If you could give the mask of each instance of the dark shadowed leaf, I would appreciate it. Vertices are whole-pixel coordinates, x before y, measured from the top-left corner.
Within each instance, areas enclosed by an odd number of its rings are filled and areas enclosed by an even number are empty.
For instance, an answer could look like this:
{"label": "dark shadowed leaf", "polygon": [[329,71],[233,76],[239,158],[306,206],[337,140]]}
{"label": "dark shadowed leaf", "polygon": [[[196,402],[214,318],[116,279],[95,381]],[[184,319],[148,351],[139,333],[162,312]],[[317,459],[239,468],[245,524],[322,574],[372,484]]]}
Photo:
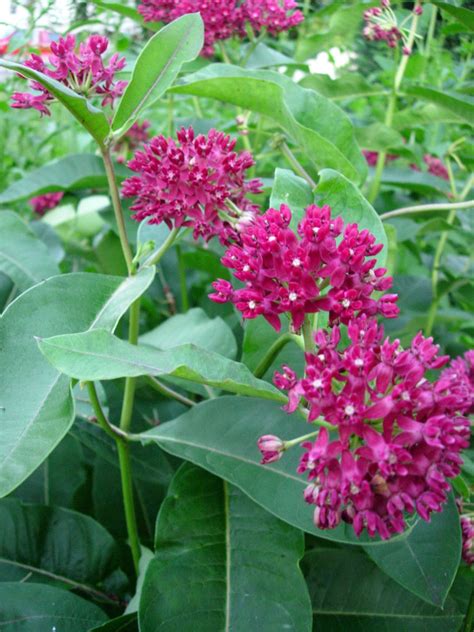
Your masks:
{"label": "dark shadowed leaf", "polygon": [[377,568],[375,564],[360,551],[345,549],[319,549],[308,552],[303,560],[303,566],[306,575],[313,606],[314,630],[320,632],[383,632],[458,632],[464,616],[449,597],[443,610],[428,604],[402,588],[394,581]]}
{"label": "dark shadowed leaf", "polygon": [[291,229],[296,230],[297,225],[304,215],[304,209],[313,203],[313,195],[311,187],[304,179],[296,175],[292,171],[285,169],[277,168],[275,171],[274,182],[270,199],[270,206],[274,208],[279,208],[282,203],[289,206],[292,211]]}
{"label": "dark shadowed leaf", "polygon": [[185,464],[176,475],[158,515],[155,542],[156,550],[154,559],[149,564],[142,591],[139,612],[141,632],[202,632],[232,630],[236,632],[290,630],[297,632],[309,632],[311,628],[311,611],[306,587],[298,565],[304,549],[303,534],[269,514],[231,485],[190,464]]}
{"label": "dark shadowed leaf", "polygon": [[14,582],[0,583],[0,628],[8,632],[88,632],[92,628],[106,621],[108,617],[99,607],[65,590],[42,584],[29,584]]}

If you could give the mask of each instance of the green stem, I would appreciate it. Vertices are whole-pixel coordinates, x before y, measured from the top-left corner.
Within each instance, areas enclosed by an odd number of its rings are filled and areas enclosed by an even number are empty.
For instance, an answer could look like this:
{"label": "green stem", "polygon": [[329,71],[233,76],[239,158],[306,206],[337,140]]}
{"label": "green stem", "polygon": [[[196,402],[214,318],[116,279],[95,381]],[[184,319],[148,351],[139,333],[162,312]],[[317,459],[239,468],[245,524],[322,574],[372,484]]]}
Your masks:
{"label": "green stem", "polygon": [[380,215],[380,219],[384,220],[395,217],[411,214],[421,213],[431,211],[449,211],[455,209],[465,209],[474,208],[474,200],[464,202],[450,203],[429,204],[416,206],[406,207],[388,212]]}
{"label": "green stem", "polygon": [[176,246],[176,249],[178,261],[178,271],[180,288],[181,298],[181,312],[187,312],[189,308],[189,301],[187,288],[186,277],[186,269],[180,246]]}
{"label": "green stem", "polygon": [[126,434],[119,429],[111,425],[105,416],[102,409],[97,393],[94,382],[87,382],[88,393],[91,404],[93,408],[98,425],[112,438],[116,441],[122,441],[126,440]]}
{"label": "green stem", "polygon": [[269,348],[254,370],[254,376],[258,378],[262,378],[273,363],[281,350],[290,342],[294,339],[293,334],[285,333],[275,340]]}
{"label": "green stem", "polygon": [[302,331],[304,343],[305,352],[313,352],[315,348],[315,344],[313,334],[313,329],[312,325],[311,320],[308,316],[306,316],[302,327]]}
{"label": "green stem", "polygon": [[319,430],[312,432],[289,441],[285,441],[284,444],[284,449],[286,450],[294,446],[299,444],[307,439],[311,438],[319,434]]}
{"label": "green stem", "polygon": [[125,227],[124,217],[112,161],[109,148],[101,147],[101,151],[105,168],[111,199],[119,234],[122,251],[127,267],[128,273],[133,274],[134,270],[132,254]]}
{"label": "green stem", "polygon": [[[402,59],[401,59],[394,77],[393,87],[389,99],[384,122],[386,127],[391,128],[393,123],[393,119],[396,108],[398,94],[404,75],[409,57],[410,56],[402,54]],[[378,157],[373,180],[367,198],[372,205],[378,196],[386,158],[386,152],[380,152]],[[419,17],[417,14],[413,14],[411,26],[407,41],[407,47],[411,50],[414,43]],[[415,7],[419,6],[420,2],[416,2]]]}
{"label": "green stem", "polygon": [[167,251],[172,245],[176,239],[181,228],[178,227],[171,230],[167,238],[160,248],[155,253],[151,255],[149,259],[145,261],[143,265],[144,267],[158,264]]}
{"label": "green stem", "polygon": [[310,185],[312,189],[316,189],[316,184],[312,178],[300,163],[287,144],[284,141],[278,144],[283,154],[297,174],[301,176]]}
{"label": "green stem", "polygon": [[431,11],[432,11],[428,30],[426,44],[424,53],[425,59],[425,65],[428,61],[430,56],[432,43],[433,42],[436,25],[437,19],[437,13],[438,9],[436,5],[431,5]]}
{"label": "green stem", "polygon": [[129,540],[135,571],[138,574],[141,551],[138,534],[136,516],[133,495],[133,488],[129,444],[126,442],[117,441],[117,445],[120,469],[124,510]]}
{"label": "green stem", "polygon": [[161,394],[169,398],[175,399],[177,401],[187,406],[191,407],[195,405],[193,401],[184,396],[165,385],[152,376],[148,376],[147,381],[151,387]]}

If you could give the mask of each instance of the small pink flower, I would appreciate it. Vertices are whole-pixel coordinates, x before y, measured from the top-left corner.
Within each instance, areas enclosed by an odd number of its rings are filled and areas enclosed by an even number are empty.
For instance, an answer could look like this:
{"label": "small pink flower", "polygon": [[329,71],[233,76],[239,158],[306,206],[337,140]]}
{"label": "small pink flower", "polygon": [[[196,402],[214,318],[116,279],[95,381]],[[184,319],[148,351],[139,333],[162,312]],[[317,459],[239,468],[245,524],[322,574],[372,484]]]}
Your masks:
{"label": "small pink flower", "polygon": [[435,176],[445,180],[449,181],[449,173],[447,169],[440,159],[434,156],[428,155],[430,154],[425,154],[423,159],[428,168],[428,172]]}
{"label": "small pink flower", "polygon": [[47,193],[40,196],[35,197],[29,200],[29,204],[30,204],[34,212],[42,216],[49,210],[54,209],[60,202],[64,196],[64,192],[57,192],[53,193]]}
{"label": "small pink flower", "polygon": [[284,443],[279,437],[272,435],[265,435],[260,437],[257,443],[259,449],[262,454],[261,464],[266,464],[277,461],[282,457],[285,448]]}
{"label": "small pink flower", "polygon": [[[25,62],[25,66],[43,74],[60,82],[72,90],[88,97],[100,96],[102,105],[113,104],[114,100],[122,94],[127,84],[125,81],[115,81],[114,75],[125,67],[125,58],[121,58],[116,54],[112,55],[107,66],[102,58],[108,47],[108,39],[98,35],[92,35],[77,48],[75,37],[69,33],[66,37],[50,43],[49,67],[38,54],[32,54]],[[55,100],[54,96],[37,81],[30,81],[30,87],[40,94],[22,93],[15,92],[12,97],[12,107],[20,109],[34,108],[43,115],[50,115],[49,104]]]}
{"label": "small pink flower", "polygon": [[471,518],[466,515],[462,515],[460,521],[461,521],[462,539],[462,557],[465,562],[469,565],[474,565],[474,524]]}

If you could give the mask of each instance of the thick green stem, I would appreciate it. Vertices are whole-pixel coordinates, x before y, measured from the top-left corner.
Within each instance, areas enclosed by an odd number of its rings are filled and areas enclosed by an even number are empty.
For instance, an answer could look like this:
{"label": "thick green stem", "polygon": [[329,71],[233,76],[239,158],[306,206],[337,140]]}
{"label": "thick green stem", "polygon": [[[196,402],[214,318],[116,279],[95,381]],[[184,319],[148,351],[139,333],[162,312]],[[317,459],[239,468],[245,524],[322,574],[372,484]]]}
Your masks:
{"label": "thick green stem", "polygon": [[133,275],[133,258],[126,231],[121,202],[109,148],[102,147],[101,150],[107,177],[112,204],[119,233],[120,241],[123,254],[127,267],[128,273]]}
{"label": "thick green stem", "polygon": [[158,380],[152,376],[148,376],[147,381],[151,387],[161,394],[169,398],[174,399],[179,402],[185,405],[190,407],[195,405],[195,402],[175,391]]}
{"label": "thick green stem", "polygon": [[91,404],[93,408],[98,425],[112,438],[116,441],[122,441],[126,440],[126,434],[119,429],[109,423],[103,412],[97,393],[94,382],[87,382],[88,393]]}
{"label": "thick green stem", "polygon": [[410,214],[414,214],[432,211],[450,211],[454,209],[465,209],[474,208],[474,200],[470,200],[470,201],[454,203],[447,203],[431,204],[407,207],[391,211],[380,215],[381,220],[386,220],[391,218]]}
{"label": "thick green stem", "polygon": [[312,189],[316,188],[316,184],[311,177],[300,163],[287,144],[284,141],[278,144],[283,154],[297,174],[301,176],[310,185]]}
{"label": "thick green stem", "polygon": [[254,370],[254,376],[258,378],[262,378],[270,367],[281,350],[290,342],[294,339],[293,334],[285,333],[275,340],[269,348]]}
{"label": "thick green stem", "polygon": [[138,534],[136,517],[133,494],[133,486],[129,448],[129,444],[125,442],[117,442],[118,453],[121,477],[122,491],[125,517],[134,566],[136,573],[138,574],[141,551]]}

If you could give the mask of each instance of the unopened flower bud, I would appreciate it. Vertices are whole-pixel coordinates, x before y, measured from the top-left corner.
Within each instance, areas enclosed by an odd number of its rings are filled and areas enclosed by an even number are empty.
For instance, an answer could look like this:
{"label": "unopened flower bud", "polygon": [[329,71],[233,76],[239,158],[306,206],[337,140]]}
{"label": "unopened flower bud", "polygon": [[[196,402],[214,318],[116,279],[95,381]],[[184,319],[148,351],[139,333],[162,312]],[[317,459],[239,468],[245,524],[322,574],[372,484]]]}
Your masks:
{"label": "unopened flower bud", "polygon": [[285,447],[284,442],[278,437],[274,435],[262,435],[259,439],[257,443],[259,449],[262,454],[261,464],[266,464],[277,461],[281,458]]}

